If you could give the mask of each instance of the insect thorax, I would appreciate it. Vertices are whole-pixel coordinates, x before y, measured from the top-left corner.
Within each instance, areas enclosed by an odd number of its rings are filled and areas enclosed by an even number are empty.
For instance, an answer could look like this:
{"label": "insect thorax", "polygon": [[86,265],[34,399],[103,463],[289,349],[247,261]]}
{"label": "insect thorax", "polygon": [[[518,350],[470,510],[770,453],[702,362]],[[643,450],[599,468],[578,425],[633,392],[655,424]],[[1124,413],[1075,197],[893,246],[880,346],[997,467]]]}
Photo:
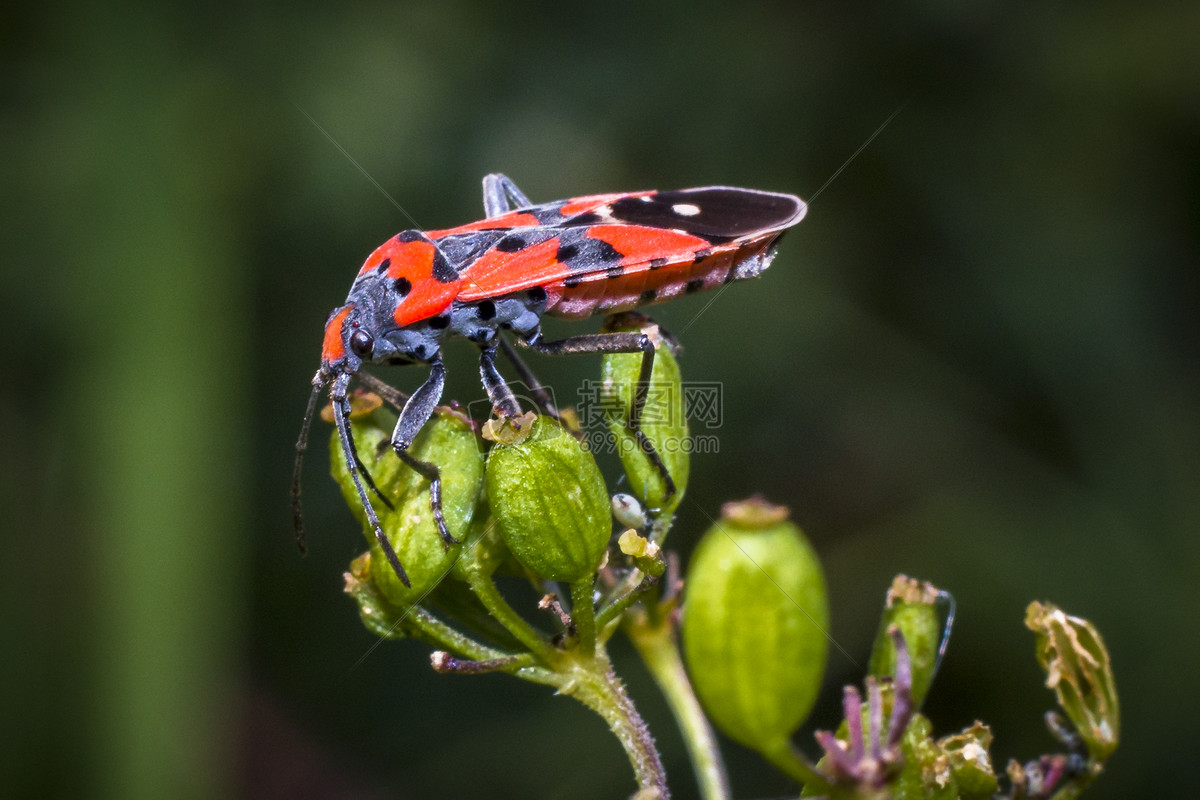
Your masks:
{"label": "insect thorax", "polygon": [[398,364],[433,361],[437,356],[447,335],[461,337],[478,344],[485,345],[493,340],[500,330],[511,330],[526,340],[538,331],[547,300],[546,293],[538,288],[517,292],[492,299],[468,302],[454,301],[439,314],[402,326],[397,326],[394,321],[396,307],[405,300],[396,294],[391,281],[370,276],[359,280],[348,301],[356,305],[351,319],[374,337],[374,350],[368,361],[380,364]]}

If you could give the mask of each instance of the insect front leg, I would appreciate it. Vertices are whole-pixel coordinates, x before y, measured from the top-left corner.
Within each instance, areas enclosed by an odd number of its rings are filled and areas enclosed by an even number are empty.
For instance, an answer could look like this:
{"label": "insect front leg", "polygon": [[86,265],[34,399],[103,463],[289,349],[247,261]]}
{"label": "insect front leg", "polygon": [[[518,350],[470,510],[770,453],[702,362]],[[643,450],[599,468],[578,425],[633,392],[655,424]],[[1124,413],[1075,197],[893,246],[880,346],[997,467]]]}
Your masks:
{"label": "insect front leg", "polygon": [[376,513],[370,502],[359,474],[358,465],[361,464],[350,429],[350,406],[347,391],[350,375],[344,373],[334,380],[330,393],[330,399],[333,406],[334,418],[348,473],[350,475],[370,526],[386,558],[397,576],[406,587],[411,586],[409,579],[398,557],[383,531]]}
{"label": "insect front leg", "polygon": [[642,353],[642,360],[633,400],[626,422],[626,427],[634,436],[642,450],[663,479],[667,500],[676,493],[676,486],[665,464],[650,440],[641,429],[641,417],[647,397],[654,363],[655,347],[653,341],[645,333],[625,332],[613,332],[581,335],[550,342],[543,342],[537,339],[524,343],[527,347],[545,355],[556,355],[580,353]]}
{"label": "insect front leg", "polygon": [[440,361],[434,361],[429,378],[409,398],[400,413],[391,441],[392,448],[402,461],[430,482],[430,505],[436,525],[445,546],[460,542],[450,534],[443,515],[440,472],[437,466],[414,457],[408,450],[416,436],[431,417],[444,389],[445,369]]}
{"label": "insect front leg", "polygon": [[511,179],[501,173],[493,173],[485,176],[483,180],[483,199],[486,218],[499,216],[509,211],[534,205],[530,201]]}

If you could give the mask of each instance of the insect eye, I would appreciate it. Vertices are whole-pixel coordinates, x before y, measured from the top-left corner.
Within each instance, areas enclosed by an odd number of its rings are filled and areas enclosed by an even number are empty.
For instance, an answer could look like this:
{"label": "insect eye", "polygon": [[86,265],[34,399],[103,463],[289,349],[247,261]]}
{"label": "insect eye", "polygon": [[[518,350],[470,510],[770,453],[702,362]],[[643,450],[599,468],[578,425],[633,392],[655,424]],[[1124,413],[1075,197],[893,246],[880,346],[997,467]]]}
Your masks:
{"label": "insect eye", "polygon": [[350,348],[354,354],[363,359],[367,358],[371,355],[373,348],[373,338],[370,334],[360,329],[355,331],[350,338]]}

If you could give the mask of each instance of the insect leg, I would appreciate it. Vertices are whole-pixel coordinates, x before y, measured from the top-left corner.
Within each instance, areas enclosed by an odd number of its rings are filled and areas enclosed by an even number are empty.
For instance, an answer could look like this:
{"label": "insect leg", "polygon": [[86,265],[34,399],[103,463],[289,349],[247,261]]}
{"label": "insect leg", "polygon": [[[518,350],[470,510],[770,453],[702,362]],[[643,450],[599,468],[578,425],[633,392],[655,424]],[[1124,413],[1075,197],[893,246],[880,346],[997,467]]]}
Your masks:
{"label": "insect leg", "polygon": [[499,173],[485,175],[483,182],[483,198],[486,218],[490,218],[498,216],[515,209],[531,206],[531,202],[507,176]]}
{"label": "insect leg", "polygon": [[328,384],[328,377],[322,372],[318,372],[312,382],[312,388],[296,446],[293,474],[290,491],[296,542],[301,553],[306,553],[307,549],[305,540],[301,499],[301,481],[304,456],[306,452],[311,422],[314,415],[321,390]]}
{"label": "insect leg", "polygon": [[336,425],[348,471],[354,484],[368,521],[381,548],[390,565],[405,586],[411,586],[409,579],[393,548],[382,530],[380,523],[360,478],[358,468],[359,460],[354,442],[349,429],[349,402],[347,396],[347,391],[350,375],[343,373],[337,377],[330,393]]}
{"label": "insect leg", "polygon": [[546,414],[557,420],[561,417],[552,397],[522,359],[510,343],[504,337],[499,337],[499,348],[514,367],[524,384],[529,390],[535,403]]}
{"label": "insect leg", "polygon": [[402,461],[430,482],[430,504],[436,526],[445,545],[457,544],[459,540],[450,534],[443,515],[440,472],[436,465],[418,459],[409,453],[408,449],[419,432],[431,417],[443,391],[445,379],[445,369],[440,361],[434,361],[429,378],[408,399],[400,413],[391,441],[393,449]]}
{"label": "insect leg", "polygon": [[511,418],[520,416],[522,412],[519,404],[510,388],[495,366],[494,362],[496,349],[494,344],[481,349],[480,362],[480,370],[482,382],[491,402],[501,415]]}
{"label": "insect leg", "polygon": [[357,375],[358,380],[381,397],[386,402],[398,410],[402,409],[410,397],[394,387],[371,374],[360,371]]}
{"label": "insect leg", "polygon": [[526,344],[529,348],[546,355],[556,355],[582,353],[643,353],[642,362],[631,408],[626,421],[627,428],[634,436],[645,454],[663,479],[667,500],[675,494],[676,486],[663,460],[641,428],[640,423],[649,388],[653,368],[655,348],[652,340],[646,334],[630,332],[614,332],[581,335],[545,343],[535,338]]}

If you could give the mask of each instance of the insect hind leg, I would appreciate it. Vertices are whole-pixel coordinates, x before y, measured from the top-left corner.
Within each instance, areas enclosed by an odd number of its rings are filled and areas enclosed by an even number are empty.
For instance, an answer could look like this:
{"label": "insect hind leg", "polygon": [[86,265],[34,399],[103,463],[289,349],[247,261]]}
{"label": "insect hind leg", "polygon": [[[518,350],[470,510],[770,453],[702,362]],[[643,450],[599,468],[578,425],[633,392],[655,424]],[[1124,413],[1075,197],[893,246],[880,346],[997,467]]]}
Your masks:
{"label": "insect hind leg", "polygon": [[483,200],[486,218],[496,217],[515,209],[531,206],[531,202],[510,178],[500,173],[487,174],[483,179]]}
{"label": "insect hind leg", "polygon": [[655,344],[647,334],[632,332],[609,332],[574,336],[551,342],[543,342],[537,339],[524,343],[532,350],[547,355],[560,355],[582,353],[642,353],[642,361],[631,407],[626,419],[626,426],[663,480],[666,500],[672,498],[678,489],[660,454],[641,428],[641,418],[648,394],[655,356]]}

